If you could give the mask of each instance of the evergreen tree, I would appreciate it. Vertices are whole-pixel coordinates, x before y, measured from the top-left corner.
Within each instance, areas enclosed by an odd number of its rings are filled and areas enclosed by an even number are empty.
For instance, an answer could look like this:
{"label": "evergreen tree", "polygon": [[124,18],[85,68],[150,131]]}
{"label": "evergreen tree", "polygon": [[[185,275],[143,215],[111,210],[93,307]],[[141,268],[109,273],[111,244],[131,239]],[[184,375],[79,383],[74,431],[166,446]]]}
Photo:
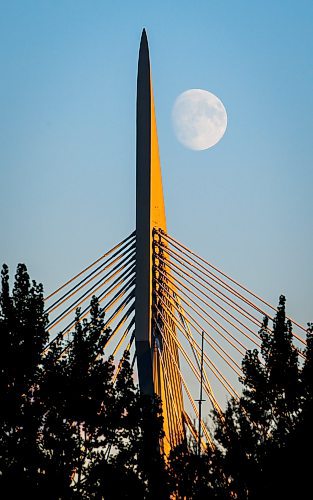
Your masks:
{"label": "evergreen tree", "polygon": [[215,447],[214,443],[199,455],[198,452],[198,443],[193,439],[186,440],[171,451],[168,462],[168,469],[171,491],[175,498],[179,500],[192,499],[210,499],[227,500],[230,498],[228,484],[223,468],[223,457],[219,448]]}
{"label": "evergreen tree", "polygon": [[100,449],[94,453],[87,470],[85,484],[86,498],[106,498],[110,499],[121,498],[163,499],[168,498],[167,483],[163,458],[160,452],[160,440],[163,436],[161,410],[158,400],[141,396],[134,384],[132,371],[129,361],[129,355],[124,352],[122,366],[117,378],[113,393],[113,401],[110,405],[112,412],[103,411],[103,421],[99,433]]}
{"label": "evergreen tree", "polygon": [[268,321],[265,317],[260,334],[262,340],[261,357],[257,350],[247,352],[242,363],[243,375],[241,379],[243,390],[240,400],[230,400],[225,413],[225,422],[217,421],[216,438],[221,446],[224,472],[227,478],[228,487],[233,497],[241,499],[276,498],[286,494],[293,479],[286,477],[289,455],[289,443],[296,430],[301,409],[298,353],[292,342],[292,326],[285,316],[285,298],[281,296],[271,332],[268,327]]}
{"label": "evergreen tree", "polygon": [[57,341],[51,344],[43,360],[44,369],[40,385],[40,395],[43,408],[43,417],[39,443],[41,452],[43,473],[40,486],[43,496],[52,500],[57,498],[68,499],[73,497],[72,484],[80,454],[79,446],[76,434],[76,428],[72,425],[72,421],[67,418],[68,397],[70,390],[70,377],[67,357],[62,356],[65,347],[63,341]]}
{"label": "evergreen tree", "polygon": [[180,499],[214,498],[219,499],[308,498],[311,490],[310,462],[307,458],[313,448],[313,324],[308,325],[306,350],[303,362],[299,362],[297,349],[293,345],[292,325],[285,315],[285,298],[281,296],[271,332],[265,317],[260,333],[262,342],[261,351],[247,351],[242,363],[242,395],[238,400],[230,399],[223,416],[215,414],[215,437],[217,446],[198,456],[195,445],[185,442],[171,452],[166,464],[159,445],[164,436],[161,402],[156,398],[141,396],[134,382],[129,353],[125,352],[116,380],[112,377],[116,369],[113,358],[104,358],[104,349],[112,331],[105,328],[104,313],[100,308],[96,297],[92,298],[89,320],[81,320],[79,309],[70,341],[57,340],[44,349],[48,341],[47,327],[48,319],[45,313],[42,286],[30,281],[26,267],[19,264],[11,294],[8,267],[3,265],[0,301],[0,337],[2,344],[0,351],[0,484],[3,498],[13,499],[28,496],[35,499],[114,499],[118,498],[169,499],[171,494]]}
{"label": "evergreen tree", "polygon": [[162,420],[159,403],[141,397],[134,383],[132,370],[126,353],[115,384],[113,378],[115,367],[112,358],[104,359],[103,351],[112,332],[105,328],[104,314],[94,296],[91,302],[90,319],[81,321],[79,309],[76,317],[75,328],[70,341],[56,340],[45,349],[48,339],[46,328],[48,319],[44,312],[44,304],[42,286],[30,282],[25,265],[18,265],[12,295],[10,294],[8,268],[4,265],[2,273],[2,289],[0,299],[0,332],[2,343],[0,354],[0,394],[1,404],[0,421],[1,425],[0,446],[0,491],[9,491],[7,498],[14,499],[25,495],[34,498],[58,499],[91,498],[169,498],[161,493],[163,481],[158,482],[164,472],[163,459],[156,444],[162,436]]}
{"label": "evergreen tree", "polygon": [[0,338],[2,342],[0,353],[0,424],[1,428],[0,443],[0,488],[4,491],[10,491],[10,498],[18,497],[36,489],[40,480],[40,454],[38,448],[38,435],[41,422],[41,403],[39,397],[39,381],[42,371],[41,352],[47,340],[46,326],[47,318],[44,312],[43,290],[42,286],[30,281],[25,265],[18,264],[12,295],[10,295],[8,266],[4,265],[2,271],[2,286],[0,298]]}
{"label": "evergreen tree", "polygon": [[305,357],[300,374],[300,393],[301,409],[295,426],[295,430],[289,437],[287,444],[287,451],[285,459],[285,474],[288,480],[284,482],[286,492],[296,498],[310,498],[312,490],[311,465],[310,456],[312,452],[313,444],[313,429],[312,425],[313,419],[313,324],[308,324],[307,337],[307,343],[305,353]]}
{"label": "evergreen tree", "polygon": [[[128,433],[133,432],[129,427],[127,420],[137,396],[127,358],[114,386],[113,381],[114,366],[112,357],[105,361],[103,357],[103,350],[110,335],[110,330],[104,330],[104,315],[99,307],[97,299],[93,297],[91,303],[90,320],[80,321],[80,312],[77,310],[75,330],[69,345],[55,344],[46,361],[45,377],[41,385],[46,389],[42,399],[47,401],[47,410],[43,432],[44,441],[43,446],[49,464],[49,470],[56,469],[56,465],[60,465],[60,486],[65,479],[63,498],[65,494],[85,498],[110,498],[110,492],[116,491],[124,483],[128,483],[133,474],[138,483],[137,475],[125,466],[128,459],[125,452]],[[125,487],[125,499],[131,489]],[[115,484],[118,476],[120,480]]]}

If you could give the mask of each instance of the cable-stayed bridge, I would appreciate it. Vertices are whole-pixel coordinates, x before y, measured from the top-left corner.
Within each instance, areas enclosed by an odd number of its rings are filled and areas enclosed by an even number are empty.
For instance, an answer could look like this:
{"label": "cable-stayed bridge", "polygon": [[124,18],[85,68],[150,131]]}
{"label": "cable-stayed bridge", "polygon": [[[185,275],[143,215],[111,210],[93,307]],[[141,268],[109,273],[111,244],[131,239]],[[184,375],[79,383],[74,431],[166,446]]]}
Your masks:
{"label": "cable-stayed bridge", "polygon": [[[115,379],[120,370],[125,352],[130,352],[133,366],[137,368],[140,391],[149,395],[158,394],[162,401],[165,436],[163,446],[166,453],[190,434],[198,441],[200,436],[203,449],[214,445],[206,420],[209,410],[213,408],[222,415],[222,408],[227,397],[239,398],[240,389],[238,380],[241,374],[241,360],[247,350],[261,347],[259,332],[265,315],[269,320],[267,327],[270,331],[277,308],[220,269],[188,248],[167,232],[153,95],[150,62],[147,38],[144,30],[141,40],[139,56],[137,86],[136,197],[136,230],[46,297],[46,311],[51,319],[48,328],[51,340],[46,349],[59,338],[70,338],[76,323],[75,310],[81,308],[81,319],[89,317],[91,296],[96,295],[105,313],[104,330],[110,327],[110,333],[103,345],[103,356],[113,355],[116,361]],[[295,342],[302,358],[306,328],[291,318]],[[203,412],[195,400],[199,397],[204,400]],[[200,383],[203,388],[203,399],[199,393]]]}

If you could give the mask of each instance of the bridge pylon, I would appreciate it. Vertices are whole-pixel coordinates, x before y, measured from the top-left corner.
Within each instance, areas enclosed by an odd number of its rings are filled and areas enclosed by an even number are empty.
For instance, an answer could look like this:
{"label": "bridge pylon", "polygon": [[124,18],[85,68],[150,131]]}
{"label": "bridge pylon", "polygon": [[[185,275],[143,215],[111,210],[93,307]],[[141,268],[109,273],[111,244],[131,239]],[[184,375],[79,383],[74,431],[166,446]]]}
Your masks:
{"label": "bridge pylon", "polygon": [[[158,248],[154,243],[154,239],[159,239],[155,229],[166,231],[166,220],[156,122],[148,42],[145,29],[143,30],[139,53],[137,84],[136,150],[136,280],[135,303],[135,335],[138,375],[141,393],[152,396],[157,393],[162,402],[165,436],[163,445],[165,453],[169,452],[171,448],[180,443],[184,436],[184,417],[182,389],[181,380],[179,374],[179,362],[178,349],[173,338],[174,324],[171,325],[172,331],[167,340],[170,352],[158,334],[158,321],[162,321],[157,311],[163,308],[160,301],[156,310],[156,288],[162,296],[162,290],[154,279],[158,262]],[[166,326],[162,324],[163,335],[166,335]],[[163,299],[169,302],[165,295]],[[171,310],[171,303],[167,305]],[[167,376],[163,367],[166,367]]]}

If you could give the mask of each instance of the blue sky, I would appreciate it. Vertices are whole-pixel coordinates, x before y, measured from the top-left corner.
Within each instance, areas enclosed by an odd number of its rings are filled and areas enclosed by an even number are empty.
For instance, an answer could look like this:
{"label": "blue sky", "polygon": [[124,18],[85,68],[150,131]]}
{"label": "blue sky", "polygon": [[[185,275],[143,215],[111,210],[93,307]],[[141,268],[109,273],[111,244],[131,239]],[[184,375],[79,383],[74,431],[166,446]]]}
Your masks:
{"label": "blue sky", "polygon": [[[169,232],[200,254],[276,304],[280,293],[286,294],[289,313],[302,322],[313,320],[312,299],[313,266],[312,193],[313,174],[312,159],[313,3],[309,1],[161,1],[68,1],[0,0],[0,228],[0,261],[8,263],[13,271],[18,262],[25,262],[33,278],[43,282],[47,293],[74,274],[135,228],[135,104],[137,59],[141,30],[146,26],[149,38],[165,196]],[[188,151],[176,140],[171,123],[171,110],[177,95],[190,88],[203,88],[219,96],[228,112],[228,130],[219,145],[205,151]]]}

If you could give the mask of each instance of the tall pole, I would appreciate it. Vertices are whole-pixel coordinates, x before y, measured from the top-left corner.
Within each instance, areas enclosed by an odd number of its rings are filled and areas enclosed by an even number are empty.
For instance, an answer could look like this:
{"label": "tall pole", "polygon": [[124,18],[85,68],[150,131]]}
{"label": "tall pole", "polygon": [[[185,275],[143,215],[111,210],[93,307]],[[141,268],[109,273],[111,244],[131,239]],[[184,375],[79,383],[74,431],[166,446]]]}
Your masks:
{"label": "tall pole", "polygon": [[201,345],[201,352],[200,373],[200,391],[198,403],[199,407],[199,413],[198,434],[198,456],[200,459],[201,451],[201,429],[202,411],[203,393],[203,359],[204,339],[204,333],[202,330]]}

